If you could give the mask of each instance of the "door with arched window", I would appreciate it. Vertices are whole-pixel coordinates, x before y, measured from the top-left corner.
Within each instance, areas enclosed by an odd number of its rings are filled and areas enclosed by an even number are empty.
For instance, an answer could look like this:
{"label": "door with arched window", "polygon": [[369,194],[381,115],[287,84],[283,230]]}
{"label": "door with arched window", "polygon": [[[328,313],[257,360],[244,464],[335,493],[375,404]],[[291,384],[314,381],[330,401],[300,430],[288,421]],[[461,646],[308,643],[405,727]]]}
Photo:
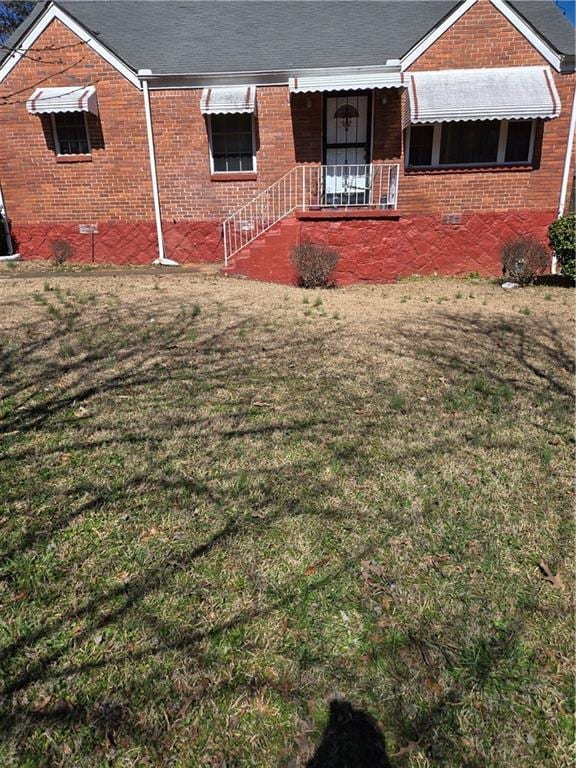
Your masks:
{"label": "door with arched window", "polygon": [[351,93],[325,96],[324,131],[324,205],[365,205],[369,203],[371,167],[370,148],[370,99],[367,93]]}

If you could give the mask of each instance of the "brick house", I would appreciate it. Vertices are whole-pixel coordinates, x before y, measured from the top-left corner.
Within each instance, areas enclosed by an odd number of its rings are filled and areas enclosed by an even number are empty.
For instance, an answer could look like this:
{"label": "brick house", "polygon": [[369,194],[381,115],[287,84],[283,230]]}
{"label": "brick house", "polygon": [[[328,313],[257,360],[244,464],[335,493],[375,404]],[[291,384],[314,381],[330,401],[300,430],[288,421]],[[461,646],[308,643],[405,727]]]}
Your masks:
{"label": "brick house", "polygon": [[335,245],[342,255],[334,277],[340,284],[364,280],[384,281],[411,274],[498,274],[501,243],[518,234],[531,234],[545,242],[547,226],[567,205],[575,118],[574,29],[551,0],[384,0],[380,2],[137,2],[41,2],[11,38],[0,64],[0,200],[10,220],[13,245],[23,258],[49,257],[51,241],[62,238],[72,243],[76,260],[115,263],[223,261],[227,273],[285,282],[295,280],[289,256],[294,243],[310,241]]}

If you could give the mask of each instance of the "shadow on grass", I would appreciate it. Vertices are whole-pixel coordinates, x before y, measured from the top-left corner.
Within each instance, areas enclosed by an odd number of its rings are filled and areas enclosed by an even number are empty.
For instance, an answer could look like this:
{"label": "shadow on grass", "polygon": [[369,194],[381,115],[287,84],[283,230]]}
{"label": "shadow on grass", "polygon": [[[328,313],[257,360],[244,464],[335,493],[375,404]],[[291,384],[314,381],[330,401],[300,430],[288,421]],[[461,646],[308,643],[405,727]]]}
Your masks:
{"label": "shadow on grass", "polygon": [[320,743],[313,756],[307,764],[307,768],[392,768],[388,757],[384,737],[376,721],[367,713],[353,707],[348,701],[332,700],[329,706],[329,719]]}
{"label": "shadow on grass", "polygon": [[[169,593],[176,580],[217,549],[231,554],[248,533],[265,548],[269,531],[283,521],[313,515],[326,525],[345,523],[347,514],[334,501],[336,481],[325,473],[330,460],[356,482],[373,481],[375,469],[366,447],[418,416],[409,405],[391,409],[392,383],[382,384],[382,365],[365,354],[360,372],[341,354],[339,370],[322,369],[339,345],[341,331],[326,327],[305,332],[285,326],[272,339],[261,332],[257,315],[211,326],[185,311],[175,312],[162,324],[149,321],[163,314],[163,304],[135,311],[106,308],[101,315],[70,306],[59,309],[61,317],[28,324],[19,343],[4,341],[0,354],[3,406],[0,412],[0,439],[4,439],[3,463],[7,465],[5,504],[26,502],[24,511],[10,511],[21,528],[5,540],[1,576],[8,589],[19,589],[19,569],[28,555],[41,556],[64,532],[74,537],[75,524],[105,511],[126,515],[127,532],[131,524],[130,507],[136,503],[176,509],[185,519],[197,504],[215,511],[193,539],[168,543],[150,562],[138,563],[135,574],[62,606],[57,587],[48,602],[52,612],[30,629],[25,621],[0,650],[4,676],[3,733],[18,732],[20,738],[38,724],[85,723],[115,747],[118,732],[142,735],[147,729],[133,712],[128,685],[92,705],[62,701],[36,709],[22,696],[39,684],[71,681],[102,669],[180,652],[205,663],[199,646],[262,618],[284,613],[294,602],[331,587],[381,547],[400,512],[390,511],[380,530],[366,531],[362,542],[329,566],[327,575],[312,580],[299,572],[283,579],[280,596],[264,591],[247,607],[224,619],[216,613],[208,626],[193,630],[144,611],[141,618],[151,639],[94,660],[74,662],[74,650],[106,628],[119,627],[156,593]],[[506,412],[515,396],[570,406],[573,359],[554,323],[435,312],[428,325],[398,323],[373,342],[375,352],[413,363],[416,389],[436,397],[438,379],[443,379],[441,412],[485,411],[489,418]],[[465,690],[483,683],[472,675],[461,690],[448,690],[432,708],[416,719],[404,713],[401,697],[395,702],[394,729],[398,738],[426,743],[438,765],[447,764],[459,724],[452,715]],[[309,767],[322,767],[338,735],[337,728],[375,736],[373,766],[389,765],[383,740],[364,713],[333,705],[324,739]],[[398,473],[425,460],[432,449],[445,457],[462,452],[460,436],[433,437],[423,434],[419,447],[408,446],[386,458],[386,469]],[[474,668],[486,676],[515,640],[495,635],[476,638],[470,656],[484,660]],[[54,469],[50,462],[60,455],[83,456],[83,464]],[[165,736],[162,726],[144,738],[160,750]],[[291,690],[290,699],[300,710],[306,708],[305,692]],[[266,459],[281,442],[283,461],[268,465]],[[508,438],[491,441],[491,448],[519,448]],[[27,462],[34,472],[48,462],[47,476],[25,476]],[[126,466],[133,455],[142,456],[142,467]],[[192,470],[184,468],[191,452],[198,461]],[[106,476],[83,469],[93,461]],[[122,465],[110,464],[122,450]],[[452,731],[444,745],[441,728]]]}

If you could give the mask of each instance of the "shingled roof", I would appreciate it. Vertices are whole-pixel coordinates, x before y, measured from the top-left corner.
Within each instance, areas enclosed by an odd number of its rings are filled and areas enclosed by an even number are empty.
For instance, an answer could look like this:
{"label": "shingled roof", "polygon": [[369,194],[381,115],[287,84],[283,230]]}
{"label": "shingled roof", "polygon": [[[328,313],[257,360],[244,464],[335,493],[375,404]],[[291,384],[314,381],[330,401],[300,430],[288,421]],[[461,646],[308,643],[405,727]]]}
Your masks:
{"label": "shingled roof", "polygon": [[[454,0],[305,0],[221,0],[214,2],[199,0],[156,2],[152,0],[64,0],[58,4],[134,70],[150,69],[157,74],[194,74],[231,72],[286,71],[321,68],[382,65],[389,59],[399,59],[462,3]],[[574,29],[552,0],[515,0],[509,3],[559,54],[574,55]],[[41,2],[8,42],[14,46],[47,5]]]}

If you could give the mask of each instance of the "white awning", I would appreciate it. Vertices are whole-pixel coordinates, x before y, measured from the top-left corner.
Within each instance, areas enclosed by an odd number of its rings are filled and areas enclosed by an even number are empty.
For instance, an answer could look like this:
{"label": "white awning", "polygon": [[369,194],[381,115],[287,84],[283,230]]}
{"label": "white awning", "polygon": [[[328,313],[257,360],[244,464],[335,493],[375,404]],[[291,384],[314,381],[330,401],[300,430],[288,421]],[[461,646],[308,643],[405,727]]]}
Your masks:
{"label": "white awning", "polygon": [[301,93],[347,90],[357,90],[381,88],[398,88],[402,86],[401,76],[400,72],[389,72],[375,73],[369,73],[304,77],[293,77],[289,79],[289,89],[291,93]]}
{"label": "white awning", "polygon": [[69,87],[41,87],[36,89],[26,103],[27,110],[32,114],[75,112],[90,112],[98,115],[98,109],[95,86],[83,87]]}
{"label": "white awning", "polygon": [[554,118],[560,114],[560,99],[552,76],[548,67],[535,66],[486,69],[466,69],[408,73],[405,83],[408,88],[412,123],[423,123],[466,120]]}
{"label": "white awning", "polygon": [[255,112],[256,100],[256,88],[253,86],[243,86],[239,87],[216,87],[203,89],[201,100],[201,112],[204,114],[218,114],[251,113]]}

